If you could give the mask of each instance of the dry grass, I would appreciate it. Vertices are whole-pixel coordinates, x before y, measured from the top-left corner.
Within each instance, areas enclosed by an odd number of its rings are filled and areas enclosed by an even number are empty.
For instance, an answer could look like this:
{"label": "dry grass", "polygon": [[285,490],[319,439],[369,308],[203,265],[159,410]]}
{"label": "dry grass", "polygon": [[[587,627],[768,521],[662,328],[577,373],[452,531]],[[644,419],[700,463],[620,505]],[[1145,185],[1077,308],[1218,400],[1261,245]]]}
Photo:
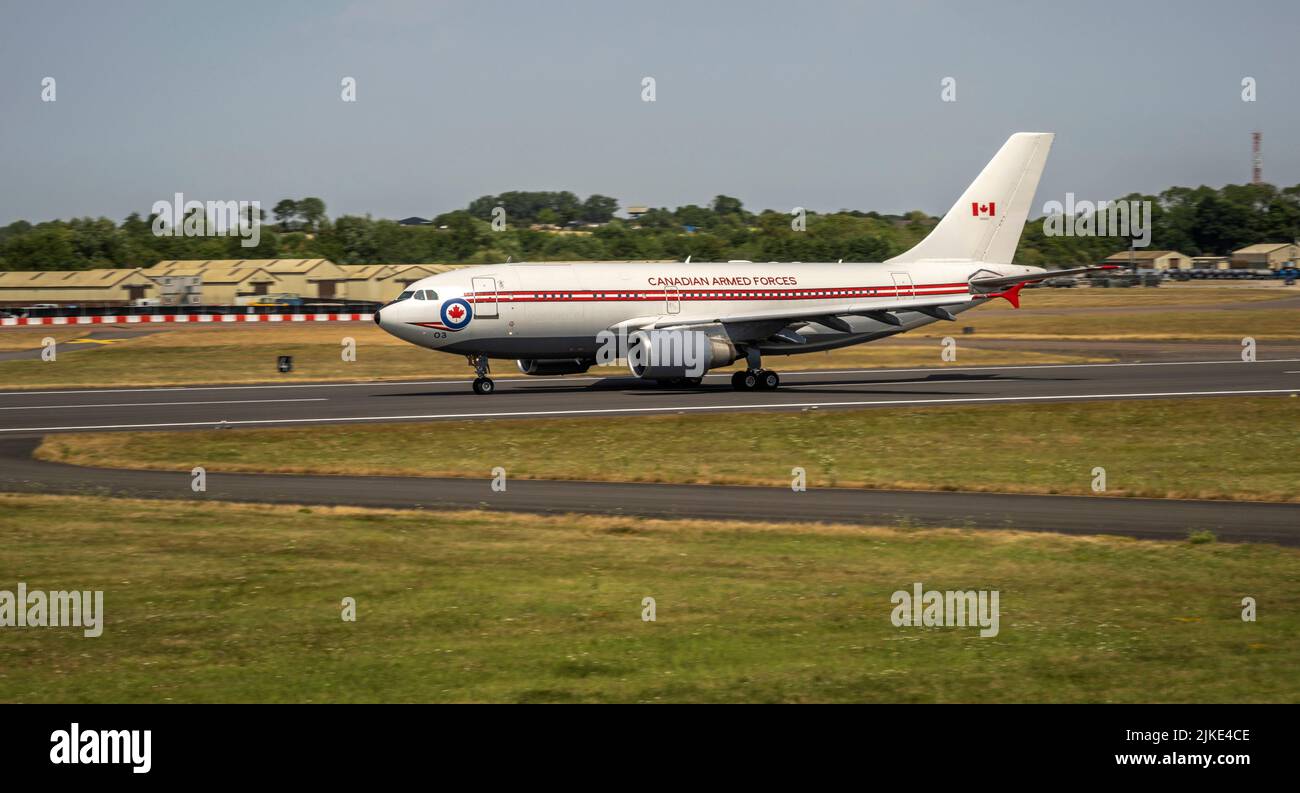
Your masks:
{"label": "dry grass", "polygon": [[[103,589],[106,617],[103,635],[90,640],[73,628],[11,628],[0,631],[0,702],[1051,702],[1292,702],[1300,700],[1300,595],[1294,585],[1300,551],[1269,546],[1169,543],[1017,533],[702,522],[461,512],[435,513],[0,494],[0,532],[11,589],[22,580],[32,589]],[[891,593],[918,581],[931,589],[996,589],[1000,594],[999,634],[985,639],[971,628],[899,628],[890,622]],[[1247,624],[1239,618],[1243,594],[1257,598],[1264,618]],[[339,618],[343,597],[356,598],[357,621]],[[641,621],[642,598],[656,598],[656,622]]]}
{"label": "dry grass", "polygon": [[[1024,291],[1021,298],[1026,309],[1188,307],[1236,303],[1259,303],[1288,298],[1300,294],[1300,290],[1279,288],[1246,288],[1190,284],[1186,285],[1166,285],[1156,289],[1140,288],[1096,289],[1088,288],[1063,289],[1041,288]],[[989,310],[1012,310],[1009,304],[995,300]]]}
{"label": "dry grass", "polygon": [[[1037,340],[1062,341],[1237,341],[1248,336],[1256,338],[1262,344],[1271,340],[1300,340],[1300,313],[1295,309],[1265,309],[1206,311],[1189,309],[1178,311],[1163,311],[1111,313],[1085,313],[1052,315],[1018,314],[1006,311],[976,310],[960,316],[959,323],[974,327],[979,338],[1015,339],[1030,342]],[[950,333],[932,325],[921,328],[908,335],[933,338]]]}
{"label": "dry grass", "polygon": [[41,348],[44,338],[53,338],[57,344],[85,336],[90,331],[86,328],[79,328],[75,329],[53,327],[49,328],[0,328],[0,351],[10,351],[31,350]]}

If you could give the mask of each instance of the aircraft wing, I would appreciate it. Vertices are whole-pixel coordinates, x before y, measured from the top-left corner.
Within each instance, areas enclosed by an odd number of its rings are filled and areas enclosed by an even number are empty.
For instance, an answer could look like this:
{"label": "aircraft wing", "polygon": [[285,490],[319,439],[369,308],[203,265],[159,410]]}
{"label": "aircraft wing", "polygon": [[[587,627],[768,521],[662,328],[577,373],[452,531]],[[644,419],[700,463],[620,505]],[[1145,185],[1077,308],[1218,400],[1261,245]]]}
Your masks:
{"label": "aircraft wing", "polygon": [[914,311],[945,319],[953,318],[942,306],[966,303],[965,295],[950,294],[897,299],[886,303],[876,301],[871,303],[853,302],[828,303],[817,306],[800,308],[782,307],[744,311],[730,314],[688,314],[656,317],[639,326],[643,329],[658,329],[722,323],[730,324],[778,321],[816,321],[834,328],[845,324],[834,320],[839,316],[866,316],[890,324],[901,324],[891,312]]}
{"label": "aircraft wing", "polygon": [[[663,315],[631,319],[620,323],[613,328],[649,330],[718,324],[814,322],[847,332],[851,329],[839,316],[863,316],[891,325],[901,325],[902,321],[895,315],[900,312],[918,312],[938,319],[951,320],[955,317],[943,307],[968,303],[967,295],[949,295],[901,298],[888,302],[874,301],[870,303],[854,302],[825,303],[817,306],[796,308],[786,307],[742,311],[735,313]],[[971,294],[984,298],[1002,297],[1018,307],[1020,290],[1025,284],[1057,277],[1119,268],[1117,265],[1100,265],[1077,268],[1007,276],[970,279]]]}

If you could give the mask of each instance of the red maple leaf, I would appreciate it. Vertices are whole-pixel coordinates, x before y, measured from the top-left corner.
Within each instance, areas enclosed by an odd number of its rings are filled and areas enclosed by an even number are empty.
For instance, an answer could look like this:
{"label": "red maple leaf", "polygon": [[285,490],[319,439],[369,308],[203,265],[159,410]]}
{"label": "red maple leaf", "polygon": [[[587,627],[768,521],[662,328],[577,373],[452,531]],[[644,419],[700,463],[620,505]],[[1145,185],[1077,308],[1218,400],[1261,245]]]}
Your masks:
{"label": "red maple leaf", "polygon": [[454,305],[449,309],[448,314],[453,320],[459,320],[464,314],[464,310],[458,305]]}

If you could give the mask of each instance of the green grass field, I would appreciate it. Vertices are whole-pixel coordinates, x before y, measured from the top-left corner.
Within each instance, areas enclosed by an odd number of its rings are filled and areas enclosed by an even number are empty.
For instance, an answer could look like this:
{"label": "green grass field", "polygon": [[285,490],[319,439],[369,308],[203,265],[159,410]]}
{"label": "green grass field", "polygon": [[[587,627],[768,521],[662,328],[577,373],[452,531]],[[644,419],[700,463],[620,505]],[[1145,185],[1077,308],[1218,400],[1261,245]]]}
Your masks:
{"label": "green grass field", "polygon": [[[1300,702],[1300,551],[1269,546],[1169,543],[1017,533],[685,522],[563,516],[542,518],[474,512],[432,513],[0,495],[0,541],[5,549],[1,589],[104,589],[105,628],[98,639],[71,628],[0,628],[0,702],[657,702]],[[920,581],[929,589],[998,590],[1000,633],[984,639],[972,628],[899,628],[890,623],[891,593]],[[1258,622],[1242,622],[1240,600],[1257,599]],[[641,621],[642,598],[656,598],[656,622]],[[343,597],[356,598],[357,621],[340,619]]]}
{"label": "green grass field", "polygon": [[[1044,493],[1092,494],[1092,468],[1106,468],[1108,495],[1289,501],[1300,500],[1295,461],[1300,460],[1300,433],[1295,431],[1298,400],[1282,397],[1068,403],[825,411],[449,422],[158,433],[154,432],[49,435],[36,454],[42,459],[98,466],[188,470],[197,464],[212,470],[487,477],[492,468],[502,465],[513,478],[789,485],[793,466],[805,468],[809,487],[827,486]],[[442,453],[448,437],[457,438],[457,455]]]}

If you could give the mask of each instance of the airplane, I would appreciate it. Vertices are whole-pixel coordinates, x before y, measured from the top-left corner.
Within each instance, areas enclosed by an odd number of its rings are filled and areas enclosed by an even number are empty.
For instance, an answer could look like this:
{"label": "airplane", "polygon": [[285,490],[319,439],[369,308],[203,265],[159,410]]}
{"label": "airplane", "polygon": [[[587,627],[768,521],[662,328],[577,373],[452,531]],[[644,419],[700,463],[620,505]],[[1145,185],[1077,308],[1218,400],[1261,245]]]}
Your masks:
{"label": "airplane", "polygon": [[[944,320],[998,297],[1019,308],[1019,291],[1030,282],[1118,267],[1107,265],[1053,271],[1011,263],[1055,134],[1022,132],[1013,134],[932,231],[909,251],[880,263],[754,263],[749,261],[660,263],[512,263],[466,267],[417,280],[373,314],[375,322],[388,333],[421,347],[465,356],[477,374],[472,387],[476,394],[493,394],[490,359],[513,359],[524,375],[549,376],[585,373],[591,366],[625,358],[633,375],[647,381],[699,385],[703,372],[744,360],[745,368],[732,374],[732,387],[742,391],[777,389],[780,375],[762,366],[763,356],[811,353],[874,341]],[[663,335],[688,336],[692,344],[661,344]]]}

